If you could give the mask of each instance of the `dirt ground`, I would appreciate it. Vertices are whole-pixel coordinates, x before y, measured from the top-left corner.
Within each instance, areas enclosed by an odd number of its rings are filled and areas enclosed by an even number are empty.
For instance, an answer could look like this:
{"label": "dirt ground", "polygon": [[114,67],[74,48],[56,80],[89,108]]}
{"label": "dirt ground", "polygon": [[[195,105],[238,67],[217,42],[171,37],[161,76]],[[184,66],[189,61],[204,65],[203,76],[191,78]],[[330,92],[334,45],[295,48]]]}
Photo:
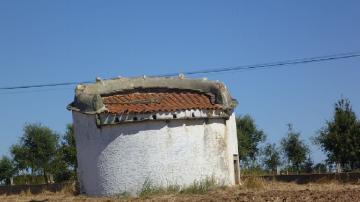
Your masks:
{"label": "dirt ground", "polygon": [[231,187],[223,189],[218,189],[202,195],[186,195],[182,194],[153,196],[144,198],[110,198],[104,197],[98,198],[83,196],[84,195],[75,196],[64,193],[44,193],[37,195],[26,194],[5,196],[0,196],[0,201],[19,202],[40,202],[51,201],[96,202],[135,201],[214,201],[282,201],[280,202],[289,201],[342,201],[351,202],[360,201],[360,184],[342,184],[334,182],[315,184],[312,183],[301,185],[293,183],[269,182],[265,182],[260,186],[256,186],[256,188],[247,188],[244,186]]}

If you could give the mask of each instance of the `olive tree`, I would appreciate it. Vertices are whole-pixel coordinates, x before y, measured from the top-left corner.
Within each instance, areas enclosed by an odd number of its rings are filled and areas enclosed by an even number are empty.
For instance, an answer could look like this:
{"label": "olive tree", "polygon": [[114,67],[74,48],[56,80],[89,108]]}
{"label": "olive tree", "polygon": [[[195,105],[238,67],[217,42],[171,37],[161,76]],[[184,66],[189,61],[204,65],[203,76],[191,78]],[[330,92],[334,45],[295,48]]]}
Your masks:
{"label": "olive tree", "polygon": [[41,125],[42,124],[26,124],[23,130],[23,134],[18,144],[13,145],[11,148],[11,152],[13,156],[15,164],[19,169],[31,170],[32,173],[42,173],[44,177],[45,182],[48,182],[47,175],[52,169],[52,165],[54,161],[58,146],[58,135],[49,128]]}
{"label": "olive tree", "polygon": [[325,125],[318,133],[314,140],[316,144],[320,146],[327,156],[327,162],[334,163],[340,165],[344,168],[348,168],[350,170],[360,168],[360,124],[357,118],[355,113],[352,109],[351,103],[347,98],[342,98],[336,102],[334,106],[333,118],[329,121],[327,121]]}
{"label": "olive tree", "polygon": [[61,144],[56,154],[54,163],[54,167],[53,167],[55,179],[56,182],[60,182],[73,179],[76,178],[77,161],[76,154],[76,148],[74,132],[72,124],[68,124],[66,128],[66,132],[62,138]]}
{"label": "olive tree", "polygon": [[15,173],[15,168],[10,158],[3,156],[0,160],[0,182],[2,181],[8,184],[10,183],[10,179]]}
{"label": "olive tree", "polygon": [[309,151],[308,147],[302,139],[300,139],[300,133],[293,130],[292,124],[288,124],[288,131],[286,137],[282,138],[281,143],[281,147],[285,157],[288,163],[290,164],[291,168],[299,172],[304,163],[306,162]]}
{"label": "olive tree", "polygon": [[246,116],[241,116],[237,117],[236,121],[237,129],[238,147],[239,153],[239,158],[246,164],[252,163],[253,167],[255,163],[260,152],[260,147],[259,145],[265,141],[266,137],[265,133],[262,130],[258,129],[252,117],[248,115],[244,115]]}
{"label": "olive tree", "polygon": [[265,145],[263,152],[263,160],[265,167],[273,173],[273,174],[276,173],[277,169],[281,164],[281,158],[279,149],[277,148],[275,143],[273,144],[268,143],[268,144]]}

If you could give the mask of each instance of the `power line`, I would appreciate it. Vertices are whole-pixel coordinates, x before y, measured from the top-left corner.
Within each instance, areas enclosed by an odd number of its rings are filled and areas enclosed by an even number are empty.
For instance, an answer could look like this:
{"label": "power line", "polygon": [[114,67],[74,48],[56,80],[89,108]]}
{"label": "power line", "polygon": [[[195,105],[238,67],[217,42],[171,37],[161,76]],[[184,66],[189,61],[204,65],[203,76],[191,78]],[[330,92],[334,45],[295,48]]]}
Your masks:
{"label": "power line", "polygon": [[[13,95],[35,93],[52,92],[54,92],[54,89],[48,88],[41,88],[39,89],[29,89],[19,90],[21,89],[14,91],[0,91],[0,95]],[[56,88],[56,92],[61,91],[68,90],[72,91],[75,89],[72,87],[66,87],[60,88]]]}
{"label": "power line", "polygon": [[22,89],[33,88],[50,87],[61,86],[76,85],[80,83],[90,83],[93,81],[85,81],[81,82],[72,82],[56,83],[43,84],[29,85],[17,86],[5,87],[1,87],[0,90],[9,90]]}
{"label": "power line", "polygon": [[[289,60],[282,61],[276,62],[266,63],[251,65],[233,66],[235,67],[220,68],[194,71],[185,72],[182,74],[187,75],[203,74],[214,73],[244,70],[262,69],[267,68],[272,68],[278,66],[282,66],[293,65],[311,63],[328,61],[335,60],[345,59],[357,57],[360,57],[360,52],[353,52],[349,53],[346,53],[331,55],[316,57],[305,58]],[[172,74],[168,74],[158,75],[159,76],[176,76],[180,73],[170,73]]]}
{"label": "power line", "polygon": [[[182,74],[187,75],[205,74],[214,73],[234,71],[240,71],[240,70],[244,71],[258,69],[272,68],[276,67],[302,64],[313,63],[329,61],[359,57],[360,57],[360,52],[351,52],[349,53],[344,53],[322,56],[305,58],[289,60],[275,62],[265,63],[250,65],[245,65],[230,67],[210,69],[207,69],[195,71],[182,72]],[[50,87],[63,86],[76,85],[80,83],[91,83],[94,81],[84,81],[80,82],[72,82],[54,83],[42,84],[30,85],[14,86],[4,87],[0,87],[0,90],[11,90],[22,89],[37,88]],[[153,75],[149,77],[163,77],[178,76],[180,73],[169,73],[171,74]]]}

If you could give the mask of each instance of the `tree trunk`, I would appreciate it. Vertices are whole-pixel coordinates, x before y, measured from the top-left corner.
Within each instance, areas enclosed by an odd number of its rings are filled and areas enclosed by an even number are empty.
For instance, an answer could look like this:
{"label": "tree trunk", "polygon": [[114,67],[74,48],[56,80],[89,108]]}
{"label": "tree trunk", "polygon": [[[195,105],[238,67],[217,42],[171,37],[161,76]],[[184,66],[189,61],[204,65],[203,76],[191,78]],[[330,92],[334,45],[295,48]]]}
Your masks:
{"label": "tree trunk", "polygon": [[45,168],[43,169],[43,173],[44,179],[46,184],[48,184],[47,174]]}
{"label": "tree trunk", "polygon": [[31,165],[31,174],[29,182],[29,184],[33,184],[34,178],[34,167],[32,163]]}

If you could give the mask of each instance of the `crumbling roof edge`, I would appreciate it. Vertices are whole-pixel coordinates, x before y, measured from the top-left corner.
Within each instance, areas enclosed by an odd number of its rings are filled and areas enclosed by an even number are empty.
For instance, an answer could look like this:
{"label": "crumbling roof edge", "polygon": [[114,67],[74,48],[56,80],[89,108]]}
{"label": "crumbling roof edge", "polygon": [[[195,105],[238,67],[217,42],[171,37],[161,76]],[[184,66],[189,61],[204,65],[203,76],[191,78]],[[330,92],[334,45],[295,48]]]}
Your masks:
{"label": "crumbling roof edge", "polygon": [[81,84],[76,87],[74,101],[68,105],[67,109],[88,114],[97,114],[106,111],[105,105],[103,103],[101,96],[112,94],[119,92],[140,89],[151,89],[162,88],[198,91],[204,93],[212,93],[215,97],[215,103],[221,105],[226,110],[232,110],[237,106],[237,101],[231,97],[230,93],[226,86],[222,82],[203,79],[192,79],[173,77],[138,77],[136,78],[120,78],[105,80],[97,79],[96,83],[86,84]]}

